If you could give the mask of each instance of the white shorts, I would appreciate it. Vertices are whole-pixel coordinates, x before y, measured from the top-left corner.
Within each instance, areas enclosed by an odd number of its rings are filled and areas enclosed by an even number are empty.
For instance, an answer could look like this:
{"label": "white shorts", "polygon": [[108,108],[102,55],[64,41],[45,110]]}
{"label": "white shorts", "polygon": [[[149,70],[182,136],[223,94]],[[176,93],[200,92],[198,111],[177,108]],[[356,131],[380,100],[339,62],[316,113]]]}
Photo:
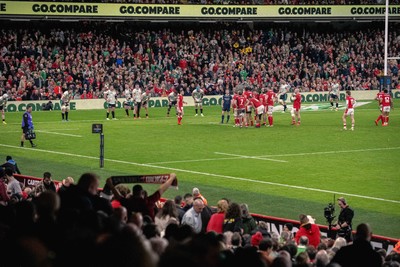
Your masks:
{"label": "white shorts", "polygon": [[268,105],[266,109],[267,113],[270,115],[272,115],[274,106],[272,105]]}
{"label": "white shorts", "polygon": [[354,114],[354,108],[349,108],[351,109],[346,109],[345,111],[345,115],[349,116]]}
{"label": "white shorts", "polygon": [[256,108],[256,115],[259,115],[264,113],[264,107],[265,106],[261,105],[260,106]]}
{"label": "white shorts", "polygon": [[382,106],[382,111],[388,113],[390,112],[391,108],[390,106],[384,106],[383,108]]}

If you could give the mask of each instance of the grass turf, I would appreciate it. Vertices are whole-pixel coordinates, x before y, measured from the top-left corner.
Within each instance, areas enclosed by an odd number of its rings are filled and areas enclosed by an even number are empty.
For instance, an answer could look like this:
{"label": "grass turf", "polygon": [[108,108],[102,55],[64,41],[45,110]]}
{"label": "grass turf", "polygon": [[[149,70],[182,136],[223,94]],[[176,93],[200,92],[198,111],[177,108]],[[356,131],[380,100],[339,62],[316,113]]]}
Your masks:
{"label": "grass turf", "polygon": [[[106,112],[101,110],[71,111],[69,122],[61,122],[60,111],[32,112],[37,137],[37,148],[30,148],[28,141],[23,149],[19,147],[22,112],[6,113],[7,125],[0,125],[0,159],[10,155],[16,160],[23,174],[41,177],[44,171],[50,171],[56,181],[71,175],[77,180],[83,172],[96,172],[104,180],[111,175],[132,174],[148,174],[177,172],[180,190],[169,189],[164,196],[170,198],[190,192],[193,187],[198,187],[212,206],[223,196],[236,202],[249,204],[250,212],[298,220],[299,213],[311,214],[319,224],[326,224],[322,209],[335,197],[344,196],[355,211],[354,226],[362,222],[369,222],[375,234],[400,238],[400,204],[398,162],[400,154],[400,140],[398,136],[400,125],[400,115],[396,109],[391,112],[389,127],[376,127],[374,121],[379,113],[376,102],[356,108],[356,131],[343,131],[341,119],[343,110],[336,112],[328,109],[317,111],[302,111],[302,123],[300,127],[291,125],[290,113],[274,113],[274,128],[246,129],[233,128],[233,115],[229,124],[220,124],[221,116],[220,107],[204,107],[205,117],[194,117],[194,107],[186,107],[182,126],[178,126],[175,116],[166,118],[166,108],[151,108],[149,119],[134,120],[126,117],[123,109],[116,110],[118,121],[105,121]],[[105,140],[105,168],[99,168],[99,135],[91,133],[91,123],[103,123]],[[156,189],[157,185],[145,185],[150,193]],[[336,216],[340,211],[336,205]],[[395,106],[400,102],[395,99]]]}

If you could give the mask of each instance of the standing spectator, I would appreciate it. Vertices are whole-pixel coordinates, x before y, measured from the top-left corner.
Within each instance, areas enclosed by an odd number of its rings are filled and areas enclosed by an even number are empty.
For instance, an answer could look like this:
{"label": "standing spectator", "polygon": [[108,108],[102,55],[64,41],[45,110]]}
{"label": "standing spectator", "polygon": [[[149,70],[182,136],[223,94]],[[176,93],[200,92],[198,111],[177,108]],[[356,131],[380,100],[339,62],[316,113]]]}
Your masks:
{"label": "standing spectator", "polygon": [[235,232],[239,232],[241,235],[243,232],[243,225],[240,207],[238,203],[234,202],[230,203],[227,211],[225,215],[223,230],[224,232],[228,231]]}
{"label": "standing spectator", "polygon": [[223,233],[223,226],[224,222],[225,214],[228,209],[228,202],[224,199],[222,199],[218,201],[217,206],[217,212],[212,215],[208,223],[206,230],[208,232],[213,231],[217,233]]}
{"label": "standing spectator", "polygon": [[8,98],[8,95],[6,94],[2,95],[4,96],[0,96],[0,110],[2,114],[2,120],[3,124],[7,124],[5,120],[5,114],[6,106]]}
{"label": "standing spectator", "polygon": [[4,179],[5,173],[1,167],[0,169],[0,205],[4,206],[8,206],[7,205],[10,199],[7,193],[7,184],[6,184]]}
{"label": "standing spectator", "polygon": [[309,244],[315,246],[313,247],[317,248],[320,242],[321,235],[320,232],[319,227],[315,224],[310,223],[309,219],[308,219],[307,215],[302,214],[299,216],[300,222],[300,227],[298,232],[296,233],[295,240],[297,244],[300,244],[300,238],[305,235],[308,239]]}
{"label": "standing spectator", "polygon": [[193,201],[194,199],[192,194],[190,193],[186,193],[183,198],[184,204],[183,209],[185,212],[190,209],[193,205]]}
{"label": "standing spectator", "polygon": [[243,234],[253,234],[256,229],[257,231],[257,225],[255,220],[251,215],[249,212],[249,209],[247,204],[245,203],[241,203],[243,204],[240,204],[242,218],[243,224]]}
{"label": "standing spectator", "polygon": [[351,118],[351,129],[353,132],[355,124],[354,113],[354,109],[356,102],[356,101],[351,95],[351,91],[347,90],[346,92],[347,96],[346,97],[346,109],[343,114],[342,118],[343,122],[343,129],[346,130],[347,130],[347,126],[346,119],[349,115]]}
{"label": "standing spectator", "polygon": [[300,125],[301,123],[300,108],[301,110],[301,96],[297,87],[294,91],[294,93],[291,98],[291,99],[293,102],[293,107],[291,112],[292,120],[292,125],[295,125],[296,123],[296,118],[297,120],[297,125]]}
{"label": "standing spectator", "polygon": [[0,167],[5,168],[3,169],[10,168],[12,169],[14,173],[21,174],[21,173],[16,162],[13,160],[11,156],[6,156],[6,162],[2,165]]}
{"label": "standing spectator", "polygon": [[[29,131],[33,131],[34,127],[31,114],[32,110],[32,105],[27,105],[26,110],[26,111],[23,115],[22,119],[22,123],[21,127],[23,131],[23,133],[21,137],[21,147],[23,147],[26,139],[26,135],[28,132]],[[33,143],[31,139],[29,139],[29,143],[30,142],[32,147],[36,147],[36,144]]]}
{"label": "standing spectator", "polygon": [[185,212],[185,211],[182,206],[182,197],[180,195],[176,195],[174,199],[174,203],[178,213],[178,219],[179,223],[180,223]]}
{"label": "standing spectator", "polygon": [[56,192],[56,187],[53,181],[52,182],[52,177],[50,172],[45,172],[43,175],[43,179],[38,183],[32,191],[31,194],[32,195],[35,197],[37,197],[42,193],[46,191],[51,191]]}
{"label": "standing spectator", "polygon": [[22,189],[20,184],[19,181],[17,181],[13,175],[13,173],[12,169],[9,169],[9,168],[5,170],[5,175],[7,182],[8,180],[7,187],[7,192],[9,196],[11,202],[17,202],[21,200],[22,198]]}
{"label": "standing spectator", "polygon": [[344,197],[341,197],[337,199],[339,207],[341,208],[337,223],[333,225],[335,226],[332,229],[337,230],[338,236],[343,237],[345,238],[347,242],[353,241],[352,240],[352,220],[354,216],[354,212],[350,207]]}
{"label": "standing spectator", "polygon": [[201,194],[199,189],[197,188],[193,188],[192,192],[193,196],[194,199],[199,198],[202,200],[205,205],[208,205],[207,199]]}
{"label": "standing spectator", "polygon": [[111,177],[107,179],[107,184],[113,192],[115,198],[120,201],[121,204],[127,208],[129,217],[133,212],[141,212],[143,216],[148,215],[154,221],[155,216],[154,211],[155,205],[157,201],[159,201],[162,195],[171,185],[176,178],[176,173],[171,173],[167,181],[160,185],[160,186],[152,195],[148,196],[144,195],[145,191],[141,185],[137,185],[133,186],[132,191],[132,195],[128,198],[123,197],[113,184]]}
{"label": "standing spectator", "polygon": [[73,183],[74,185],[74,179],[72,177],[68,177],[62,180],[62,184],[58,190],[58,192],[66,191]]}
{"label": "standing spectator", "polygon": [[163,237],[165,232],[166,227],[171,223],[174,223],[179,224],[178,213],[175,204],[172,200],[167,200],[164,204],[162,208],[160,209],[159,210],[155,216],[155,221],[154,221],[157,226],[159,231],[160,231],[161,237]]}
{"label": "standing spectator", "polygon": [[195,233],[200,233],[202,229],[202,219],[201,214],[204,208],[204,204],[202,200],[200,198],[196,198],[193,203],[193,207],[188,210],[183,216],[181,224],[183,225],[187,225],[191,226],[191,227]]}
{"label": "standing spectator", "polygon": [[342,247],[335,255],[331,262],[332,263],[338,263],[342,267],[382,267],[383,262],[381,255],[373,249],[370,242],[372,234],[370,226],[365,223],[363,223],[359,225],[358,224],[353,244],[346,246]]}

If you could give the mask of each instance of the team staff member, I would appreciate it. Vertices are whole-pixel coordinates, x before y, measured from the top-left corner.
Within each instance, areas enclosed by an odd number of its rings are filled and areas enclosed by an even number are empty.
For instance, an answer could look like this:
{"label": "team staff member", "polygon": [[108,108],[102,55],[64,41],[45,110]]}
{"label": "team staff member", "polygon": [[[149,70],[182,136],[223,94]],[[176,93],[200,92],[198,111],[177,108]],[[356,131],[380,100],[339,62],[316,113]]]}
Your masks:
{"label": "team staff member", "polygon": [[[27,111],[23,114],[22,121],[22,125],[21,127],[23,131],[23,133],[21,137],[21,147],[23,147],[26,139],[25,135],[29,130],[33,130],[34,128],[31,112],[32,112],[32,105],[27,105],[26,110]],[[32,147],[36,147],[36,144],[33,143],[31,139],[29,139],[29,143],[30,142]]]}
{"label": "team staff member", "polygon": [[0,97],[0,110],[2,114],[2,120],[3,124],[8,124],[5,121],[5,111],[8,98],[8,96],[9,95],[5,94],[4,95]]}
{"label": "team staff member", "polygon": [[337,232],[338,236],[345,238],[348,242],[352,241],[352,220],[354,216],[354,212],[349,206],[344,197],[341,197],[337,199],[339,207],[341,208],[337,223],[333,225],[333,229],[338,231]]}

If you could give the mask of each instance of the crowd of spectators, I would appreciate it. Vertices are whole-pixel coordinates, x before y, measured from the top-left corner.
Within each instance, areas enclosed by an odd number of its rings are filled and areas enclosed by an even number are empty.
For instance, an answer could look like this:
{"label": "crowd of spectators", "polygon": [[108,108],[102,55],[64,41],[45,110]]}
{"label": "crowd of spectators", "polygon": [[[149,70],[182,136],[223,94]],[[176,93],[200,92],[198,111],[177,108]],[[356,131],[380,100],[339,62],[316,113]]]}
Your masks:
{"label": "crowd of spectators", "polygon": [[[55,27],[46,23],[32,23],[28,28],[26,24],[5,24],[0,33],[0,90],[8,94],[10,100],[47,100],[58,99],[65,89],[72,88],[76,99],[102,98],[106,84],[113,84],[121,98],[125,85],[133,86],[138,82],[144,89],[150,89],[153,96],[165,96],[173,89],[183,88],[189,96],[193,89],[199,86],[209,95],[223,94],[226,88],[232,90],[244,85],[259,88],[268,87],[278,91],[280,79],[285,80],[293,90],[298,86],[302,92],[313,91],[328,91],[331,78],[338,78],[343,90],[373,90],[379,88],[379,77],[383,74],[384,62],[384,29],[369,23],[368,28],[348,25],[315,27],[305,24],[294,25],[290,28],[274,24],[255,25],[253,29],[237,24],[193,25],[165,28],[142,24],[119,24],[91,22],[75,24],[60,24]],[[388,57],[398,56],[400,50],[400,38],[398,29],[394,27],[389,30]],[[399,87],[398,76],[399,60],[389,60],[388,75],[392,76],[393,89]]]}
{"label": "crowd of spectators", "polygon": [[[97,3],[118,3],[141,4],[190,4],[213,5],[377,5],[375,4],[383,5],[386,3],[382,0],[118,0],[114,1],[100,0],[63,0],[62,2],[74,2]],[[395,5],[399,4],[399,0],[390,1],[390,5]],[[53,1],[51,0],[44,0],[47,1]]]}
{"label": "crowd of spectators", "polygon": [[[365,267],[400,266],[400,243],[389,253],[384,249],[374,251],[370,243],[372,232],[368,224],[362,223],[358,225],[353,242],[348,243],[341,236],[336,239],[322,237],[312,217],[302,214],[299,217],[300,228],[307,224],[312,224],[315,233],[296,231],[292,224],[286,223],[281,233],[272,232],[264,221],[255,221],[249,212],[249,206],[245,203],[239,204],[228,198],[221,198],[218,202],[216,211],[211,204],[204,204],[205,195],[195,197],[199,189],[195,187],[192,192],[185,194],[183,203],[180,194],[176,197],[181,203],[168,200],[163,204],[159,201],[162,194],[176,178],[174,174],[152,194],[148,195],[142,185],[134,185],[132,189],[122,184],[113,187],[111,178],[106,181],[114,196],[99,192],[99,177],[93,173],[84,173],[75,184],[71,177],[67,177],[68,182],[57,190],[52,186],[44,186],[40,192],[32,188],[36,193],[27,198],[12,198],[0,201],[0,249],[3,253],[0,262],[1,266],[29,266],[34,267],[71,266],[136,266],[150,267],[189,266],[234,267],[238,266],[267,267],[271,266],[290,267],[335,267]],[[0,190],[2,185],[16,182],[11,168],[5,171],[0,168]],[[50,173],[44,172],[44,179],[49,178]]]}

